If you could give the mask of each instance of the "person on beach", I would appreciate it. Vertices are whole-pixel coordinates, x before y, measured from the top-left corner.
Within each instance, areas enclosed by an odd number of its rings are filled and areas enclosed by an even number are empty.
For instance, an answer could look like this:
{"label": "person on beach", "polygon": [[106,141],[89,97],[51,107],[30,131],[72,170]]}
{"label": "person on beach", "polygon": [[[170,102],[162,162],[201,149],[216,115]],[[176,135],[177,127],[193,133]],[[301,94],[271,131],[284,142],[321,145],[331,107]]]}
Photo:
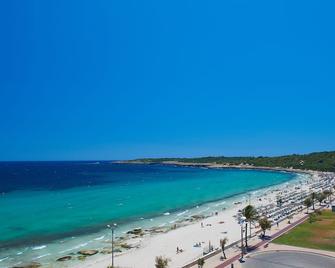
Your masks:
{"label": "person on beach", "polygon": [[179,247],[177,246],[176,254],[177,253],[178,255],[179,251]]}

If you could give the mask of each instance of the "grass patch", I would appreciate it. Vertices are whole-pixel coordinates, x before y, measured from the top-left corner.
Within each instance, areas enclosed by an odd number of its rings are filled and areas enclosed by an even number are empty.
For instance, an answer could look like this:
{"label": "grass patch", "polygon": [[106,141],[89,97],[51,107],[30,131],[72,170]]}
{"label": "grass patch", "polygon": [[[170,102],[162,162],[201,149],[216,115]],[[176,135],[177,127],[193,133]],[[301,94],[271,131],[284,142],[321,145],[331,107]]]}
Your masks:
{"label": "grass patch", "polygon": [[324,210],[321,215],[315,215],[315,221],[311,222],[307,219],[307,221],[299,225],[287,233],[274,240],[273,243],[302,247],[316,249],[326,250],[331,251],[335,251],[335,214],[329,210]]}

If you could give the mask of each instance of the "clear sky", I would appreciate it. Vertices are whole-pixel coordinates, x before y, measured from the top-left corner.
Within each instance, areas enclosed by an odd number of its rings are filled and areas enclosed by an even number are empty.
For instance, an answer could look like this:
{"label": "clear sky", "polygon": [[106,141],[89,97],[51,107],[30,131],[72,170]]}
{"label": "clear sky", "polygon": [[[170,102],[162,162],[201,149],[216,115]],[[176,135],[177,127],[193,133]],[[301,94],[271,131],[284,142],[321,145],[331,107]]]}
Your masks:
{"label": "clear sky", "polygon": [[254,155],[274,155],[329,150],[335,150],[335,1],[269,1],[215,0],[211,1],[103,0],[90,1],[84,0],[25,1],[11,0],[0,3],[0,160],[126,159],[130,158],[155,156]]}

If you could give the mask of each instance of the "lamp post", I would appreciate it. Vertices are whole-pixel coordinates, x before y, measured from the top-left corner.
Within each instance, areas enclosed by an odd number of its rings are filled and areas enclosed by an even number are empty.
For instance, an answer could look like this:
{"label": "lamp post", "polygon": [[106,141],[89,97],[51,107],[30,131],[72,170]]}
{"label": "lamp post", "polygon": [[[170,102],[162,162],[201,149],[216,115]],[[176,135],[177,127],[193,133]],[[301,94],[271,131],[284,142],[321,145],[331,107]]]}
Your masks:
{"label": "lamp post", "polygon": [[244,253],[244,248],[243,235],[244,229],[243,231],[244,224],[246,220],[246,217],[242,216],[240,219],[241,233],[241,255],[240,262],[242,262],[245,260],[243,259]]}
{"label": "lamp post", "polygon": [[112,225],[107,225],[107,228],[111,229],[112,233],[112,253],[111,262],[112,268],[114,268],[114,231],[117,226],[117,224],[115,223]]}

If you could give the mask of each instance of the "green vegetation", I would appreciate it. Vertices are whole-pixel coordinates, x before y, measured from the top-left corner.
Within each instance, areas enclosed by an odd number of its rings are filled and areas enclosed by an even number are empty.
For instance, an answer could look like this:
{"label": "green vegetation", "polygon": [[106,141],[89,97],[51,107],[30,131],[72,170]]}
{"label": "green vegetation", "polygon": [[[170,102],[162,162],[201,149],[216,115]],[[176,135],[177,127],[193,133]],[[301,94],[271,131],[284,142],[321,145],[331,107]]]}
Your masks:
{"label": "green vegetation", "polygon": [[316,198],[318,201],[321,207],[322,202],[327,198],[326,193],[325,195],[322,191],[322,193],[318,193],[316,197]]}
{"label": "green vegetation", "polygon": [[302,155],[295,154],[291,155],[275,157],[227,157],[222,156],[216,157],[187,158],[154,158],[138,159],[136,160],[148,163],[161,163],[165,161],[176,161],[188,163],[213,163],[229,165],[249,165],[263,167],[279,167],[286,168],[303,169],[325,171],[335,171],[335,151],[331,152],[321,152]]}
{"label": "green vegetation", "polygon": [[308,219],[309,223],[312,223],[316,221],[317,220],[316,215],[316,213],[312,213],[310,214],[309,215],[309,221]]}
{"label": "green vegetation", "polygon": [[319,249],[324,250],[335,251],[335,213],[331,212],[331,210],[325,210],[321,212],[313,213],[309,220],[300,225],[296,227],[292,230],[278,238],[273,241],[275,243],[308,248]]}
{"label": "green vegetation", "polygon": [[226,237],[227,238],[220,239],[220,244],[222,251],[224,260],[225,258],[226,260],[225,247],[228,242],[228,238]]}
{"label": "green vegetation", "polygon": [[242,214],[245,218],[246,219],[245,224],[245,244],[248,249],[248,238],[247,240],[248,232],[248,224],[249,222],[249,226],[250,232],[249,230],[249,235],[251,238],[251,225],[255,223],[259,218],[258,213],[255,207],[251,205],[247,205],[242,211]]}
{"label": "green vegetation", "polygon": [[[332,190],[324,190],[323,193],[324,194],[326,198],[328,198],[329,201],[333,193]],[[334,188],[335,190],[335,185]]]}
{"label": "green vegetation", "polygon": [[310,198],[312,202],[313,210],[315,210],[315,200],[317,196],[317,193],[313,192],[312,192],[310,196]]}
{"label": "green vegetation", "polygon": [[311,198],[306,198],[304,201],[304,205],[306,206],[307,212],[308,214],[308,210],[310,206],[312,206],[313,201],[312,200]]}
{"label": "green vegetation", "polygon": [[265,217],[259,219],[259,224],[263,232],[263,237],[265,236],[266,230],[270,230],[271,228],[271,222]]}
{"label": "green vegetation", "polygon": [[203,258],[199,258],[197,262],[199,268],[202,268],[204,266],[205,262],[205,261]]}
{"label": "green vegetation", "polygon": [[157,256],[155,259],[155,267],[158,268],[167,268],[168,266],[169,261],[170,261],[169,259],[162,256]]}

